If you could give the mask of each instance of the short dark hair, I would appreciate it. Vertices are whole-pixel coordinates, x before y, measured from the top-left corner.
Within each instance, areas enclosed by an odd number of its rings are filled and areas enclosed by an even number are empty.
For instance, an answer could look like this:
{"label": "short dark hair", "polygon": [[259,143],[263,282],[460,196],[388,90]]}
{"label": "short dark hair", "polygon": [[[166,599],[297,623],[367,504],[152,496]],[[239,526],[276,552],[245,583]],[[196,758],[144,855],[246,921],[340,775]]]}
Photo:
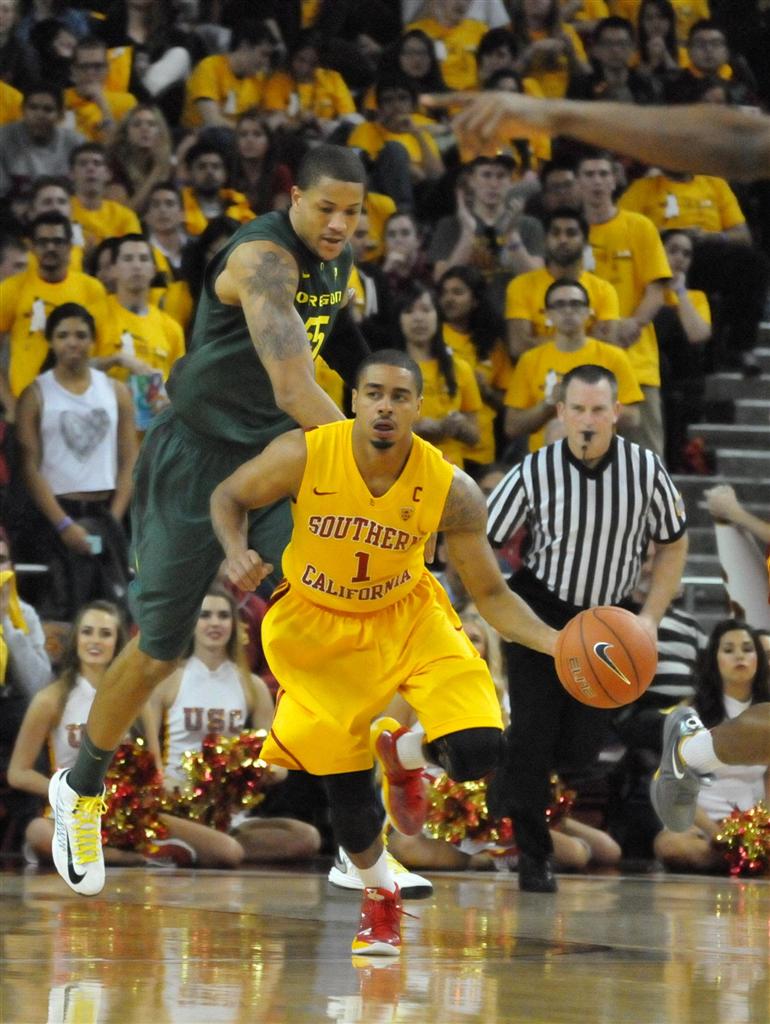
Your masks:
{"label": "short dark hair", "polygon": [[84,153],[92,153],[103,156],[106,164],[107,158],[107,152],[105,147],[100,143],[92,141],[87,141],[73,148],[69,156],[69,165],[70,169],[74,168],[77,158]]}
{"label": "short dark hair", "polygon": [[267,24],[261,20],[248,18],[243,20],[238,20],[232,32],[229,48],[231,52],[237,49],[243,42],[253,47],[268,42],[274,47],[278,44],[275,36]]}
{"label": "short dark hair", "polygon": [[676,235],[685,235],[692,243],[693,239],[693,236],[690,230],[683,227],[677,228],[670,228],[662,230],[660,234],[661,241],[665,244],[667,240]]}
{"label": "short dark hair", "polygon": [[53,98],[58,111],[62,113],[64,109],[64,98],[62,89],[56,86],[39,81],[29,84],[23,91],[23,96],[22,109],[33,95],[47,95]]}
{"label": "short dark hair", "polygon": [[575,167],[575,171],[578,172],[583,164],[588,161],[602,160],[608,162],[614,166],[616,158],[611,151],[604,149],[593,149],[587,148],[580,153],[576,160]]}
{"label": "short dark hair", "polygon": [[185,164],[189,169],[201,156],[214,154],[220,157],[227,170],[228,164],[227,157],[221,146],[213,142],[199,141],[189,148],[185,157]]}
{"label": "short dark hair", "polygon": [[110,264],[114,264],[117,248],[120,241],[120,236],[110,236],[103,239],[91,250],[86,255],[84,262],[84,268],[90,276],[97,277],[97,273],[101,256],[103,252],[107,251],[110,256]]}
{"label": "short dark hair", "polygon": [[574,380],[578,380],[586,384],[595,385],[606,379],[610,386],[614,400],[617,400],[618,390],[618,383],[615,374],[605,367],[594,364],[582,364],[568,371],[562,379],[560,392],[563,401],[569,384]]}
{"label": "short dark hair", "polygon": [[37,196],[44,188],[53,187],[57,187],[67,192],[71,197],[73,193],[72,183],[68,177],[55,175],[43,175],[35,178],[28,193],[29,202],[33,203]]}
{"label": "short dark hair", "polygon": [[544,303],[546,309],[550,308],[549,301],[551,294],[561,288],[566,287],[572,287],[576,288],[581,292],[585,299],[587,306],[590,306],[590,298],[587,290],[581,282],[571,278],[559,278],[551,283],[545,292]]}
{"label": "short dark hair", "polygon": [[67,241],[71,243],[73,235],[73,229],[71,221],[62,213],[56,210],[51,210],[42,213],[33,219],[29,226],[30,237],[34,239],[38,226],[43,225],[52,225],[61,226],[64,230]]}
{"label": "short dark hair", "polygon": [[479,42],[476,53],[477,60],[479,60],[488,53],[504,47],[509,50],[513,57],[518,57],[518,47],[516,39],[512,31],[502,26],[488,30]]}
{"label": "short dark hair", "polygon": [[61,321],[68,318],[78,318],[83,320],[86,324],[92,337],[95,337],[96,329],[94,318],[86,308],[76,302],[66,302],[54,308],[47,318],[44,333],[46,340],[51,342],[55,330]]}
{"label": "short dark hair", "polygon": [[600,20],[595,27],[593,34],[593,41],[596,42],[600,40],[605,31],[612,29],[620,29],[626,32],[631,40],[635,41],[636,36],[633,24],[628,19],[618,16],[609,16]]}
{"label": "short dark hair", "polygon": [[297,187],[306,190],[316,185],[321,178],[326,177],[339,181],[358,183],[366,187],[367,181],[366,170],[360,158],[354,150],[343,146],[323,144],[311,149],[303,158],[299,166],[296,178]]}
{"label": "short dark hair", "polygon": [[151,243],[146,235],[134,232],[122,235],[117,237],[112,251],[113,263],[117,261],[123,244],[128,243],[141,243],[147,245],[152,256],[152,247]]}
{"label": "short dark hair", "polygon": [[375,365],[385,365],[403,368],[410,372],[414,380],[418,396],[423,395],[423,377],[419,366],[405,351],[396,349],[384,349],[372,352],[363,359],[356,372],[356,387],[359,386],[362,376],[369,367]]}
{"label": "short dark hair", "polygon": [[418,91],[413,81],[401,72],[397,70],[390,70],[382,72],[375,82],[375,97],[378,107],[383,93],[389,90],[402,90],[406,92],[410,95],[412,102],[416,105],[418,97]]}
{"label": "short dark hair", "polygon": [[171,180],[167,180],[158,182],[152,186],[148,193],[147,200],[148,203],[155,193],[161,191],[166,191],[174,193],[181,206],[182,204],[182,200],[180,192],[176,184]]}
{"label": "short dark hair", "polygon": [[542,220],[546,234],[550,229],[554,220],[567,219],[577,222],[584,237],[588,238],[590,229],[585,216],[581,211],[573,207],[564,205],[556,207],[552,210],[544,212]]}
{"label": "short dark hair", "polygon": [[716,20],[709,18],[702,18],[693,23],[689,30],[687,37],[687,47],[691,45],[694,36],[703,31],[716,31],[720,33],[727,43],[725,31],[722,27]]}
{"label": "short dark hair", "polygon": [[538,175],[542,185],[551,173],[566,172],[571,172],[574,176],[575,172],[575,165],[573,161],[557,160],[551,160],[543,163],[539,168]]}

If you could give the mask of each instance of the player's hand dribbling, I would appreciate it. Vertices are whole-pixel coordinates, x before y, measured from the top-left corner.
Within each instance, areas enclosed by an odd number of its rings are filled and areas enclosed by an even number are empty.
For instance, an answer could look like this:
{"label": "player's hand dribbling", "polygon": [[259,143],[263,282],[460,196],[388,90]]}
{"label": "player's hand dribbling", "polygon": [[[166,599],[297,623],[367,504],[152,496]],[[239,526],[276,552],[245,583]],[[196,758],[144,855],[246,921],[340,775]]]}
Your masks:
{"label": "player's hand dribbling", "polygon": [[225,559],[224,567],[226,575],[230,582],[243,591],[254,591],[261,583],[273,570],[273,565],[263,561],[257,552],[252,549],[246,549]]}

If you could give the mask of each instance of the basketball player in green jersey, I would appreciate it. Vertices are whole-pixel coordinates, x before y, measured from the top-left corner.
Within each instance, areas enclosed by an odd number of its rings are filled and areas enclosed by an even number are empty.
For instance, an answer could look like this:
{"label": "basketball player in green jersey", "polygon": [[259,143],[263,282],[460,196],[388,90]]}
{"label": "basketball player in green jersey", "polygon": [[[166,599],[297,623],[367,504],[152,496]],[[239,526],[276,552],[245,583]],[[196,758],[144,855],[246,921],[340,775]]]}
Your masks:
{"label": "basketball player in green jersey", "polygon": [[[131,586],[131,602],[140,633],[115,660],[92,706],[75,767],[52,777],[48,796],[55,816],[54,863],[72,889],[88,896],[100,891],[105,880],[100,838],[103,780],[115,749],[156,684],[170,673],[193,631],[200,604],[221,563],[223,554],[209,520],[209,498],[216,485],[280,434],[297,426],[310,427],[343,418],[342,413],[315,381],[313,359],[321,349],[328,364],[353,383],[357,366],[368,348],[346,309],[347,283],[353,259],[349,241],[357,225],[364,198],[366,173],[356,153],[344,147],[324,145],[312,150],[300,166],[289,211],[266,214],[242,226],[207,267],[187,356],[177,365],[168,386],[171,405],[148,430],[137,465],[131,516],[136,576]],[[286,501],[262,510],[249,524],[249,545],[271,560],[278,579],[282,554],[291,533],[291,515]]]}

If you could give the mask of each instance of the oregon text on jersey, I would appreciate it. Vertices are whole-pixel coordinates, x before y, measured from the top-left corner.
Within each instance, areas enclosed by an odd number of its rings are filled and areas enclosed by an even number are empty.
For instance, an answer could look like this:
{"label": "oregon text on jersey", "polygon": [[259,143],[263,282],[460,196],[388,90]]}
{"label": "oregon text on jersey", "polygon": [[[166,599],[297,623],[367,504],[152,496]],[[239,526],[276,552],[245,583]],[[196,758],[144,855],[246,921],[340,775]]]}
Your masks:
{"label": "oregon text on jersey", "polygon": [[322,307],[331,305],[335,305],[341,302],[343,293],[340,289],[318,295],[308,293],[304,291],[298,291],[295,296],[295,303],[303,305],[308,305],[312,307]]}

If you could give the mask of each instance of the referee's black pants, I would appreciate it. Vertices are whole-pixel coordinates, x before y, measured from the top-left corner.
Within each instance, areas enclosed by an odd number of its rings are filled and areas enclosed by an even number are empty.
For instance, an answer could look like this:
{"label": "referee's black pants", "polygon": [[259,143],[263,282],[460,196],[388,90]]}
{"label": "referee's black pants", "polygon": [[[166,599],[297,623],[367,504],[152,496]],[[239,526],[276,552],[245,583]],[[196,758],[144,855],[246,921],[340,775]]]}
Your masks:
{"label": "referee's black pants", "polygon": [[[490,806],[496,816],[512,817],[518,849],[537,859],[544,859],[554,850],[546,821],[546,810],[551,800],[549,775],[554,771],[567,774],[592,762],[605,742],[611,725],[610,712],[584,705],[571,697],[560,684],[551,657],[517,644],[507,644],[506,648],[511,714],[511,720],[501,766],[490,788]],[[513,575],[509,585],[550,626],[560,630],[581,609],[558,599],[525,568]]]}

